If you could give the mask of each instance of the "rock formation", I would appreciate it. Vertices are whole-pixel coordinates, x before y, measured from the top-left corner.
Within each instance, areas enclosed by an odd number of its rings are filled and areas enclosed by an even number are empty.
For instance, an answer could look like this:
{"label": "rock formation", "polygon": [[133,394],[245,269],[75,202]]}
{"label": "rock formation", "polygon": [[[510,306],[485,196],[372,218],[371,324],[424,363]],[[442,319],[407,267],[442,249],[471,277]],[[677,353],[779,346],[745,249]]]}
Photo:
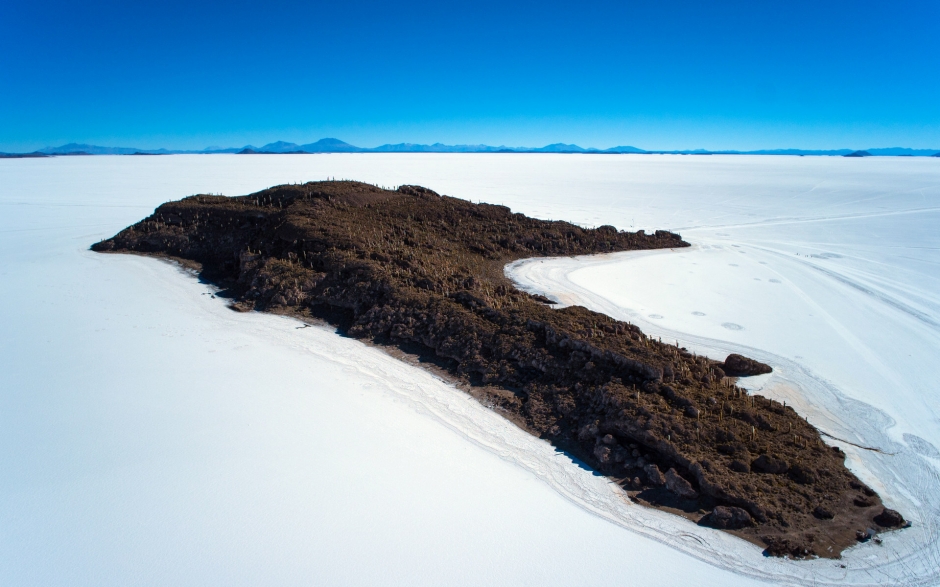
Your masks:
{"label": "rock formation", "polygon": [[352,181],[280,186],[242,197],[195,196],[160,206],[152,216],[93,246],[95,251],[149,254],[198,264],[203,278],[221,286],[235,309],[266,311],[328,321],[350,336],[416,353],[465,384],[471,393],[511,420],[620,483],[635,501],[662,508],[768,546],[768,554],[791,556],[836,556],[856,539],[855,532],[881,522],[881,527],[898,527],[897,518],[844,465],[844,453],[823,443],[818,431],[790,408],[739,388],[731,376],[768,372],[771,367],[734,354],[721,363],[647,336],[635,326],[580,307],[553,309],[547,299],[520,292],[502,275],[505,264],[516,259],[688,246],[678,235],[663,231],[629,233],[607,226],[589,230],[565,222],[536,220],[498,206],[471,203],[410,185],[391,191]]}

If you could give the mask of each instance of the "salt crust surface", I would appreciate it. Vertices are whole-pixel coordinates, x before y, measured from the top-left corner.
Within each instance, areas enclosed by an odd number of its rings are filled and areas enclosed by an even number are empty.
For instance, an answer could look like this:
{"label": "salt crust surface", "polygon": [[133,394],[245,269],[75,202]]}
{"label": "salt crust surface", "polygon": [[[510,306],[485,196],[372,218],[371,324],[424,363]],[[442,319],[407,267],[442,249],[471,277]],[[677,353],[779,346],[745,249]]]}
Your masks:
{"label": "salt crust surface", "polygon": [[[0,161],[0,324],[0,471],[0,581],[9,584],[520,584],[596,583],[746,585],[761,579],[793,584],[936,583],[938,442],[936,376],[938,305],[937,207],[940,160],[524,155],[372,155],[107,157]],[[886,451],[886,455],[845,446],[854,468],[915,521],[913,530],[853,550],[841,561],[794,562],[763,558],[752,545],[625,502],[615,488],[434,377],[321,327],[298,329],[295,321],[267,315],[231,313],[208,287],[167,264],[137,257],[94,255],[86,247],[147,215],[158,203],[198,192],[242,194],[279,183],[332,177],[386,184],[415,183],[458,197],[504,204],[530,215],[631,228],[678,228],[694,250],[518,264],[510,273],[526,286],[639,323],[648,331],[714,356],[734,349],[771,363],[776,374],[751,384],[789,402],[832,435]]]}

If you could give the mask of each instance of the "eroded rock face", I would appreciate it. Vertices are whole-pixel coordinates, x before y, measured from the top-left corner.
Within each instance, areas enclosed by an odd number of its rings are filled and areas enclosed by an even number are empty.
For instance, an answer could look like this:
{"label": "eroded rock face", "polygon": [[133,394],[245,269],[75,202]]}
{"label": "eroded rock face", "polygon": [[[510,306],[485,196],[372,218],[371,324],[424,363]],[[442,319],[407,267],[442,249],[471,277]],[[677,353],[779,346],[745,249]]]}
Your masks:
{"label": "eroded rock face", "polygon": [[752,359],[736,354],[730,354],[724,362],[723,367],[728,376],[750,376],[764,374],[772,372],[772,368],[768,365],[764,364]]}
{"label": "eroded rock face", "polygon": [[[818,432],[792,409],[737,388],[727,377],[770,371],[767,366],[735,354],[721,363],[647,336],[638,327],[580,307],[554,308],[513,286],[502,272],[506,263],[521,258],[688,246],[675,233],[629,233],[609,228],[590,230],[572,224],[531,219],[501,206],[474,204],[410,185],[393,192],[357,182],[322,182],[271,188],[245,197],[197,196],[161,205],[152,216],[93,247],[96,251],[137,252],[201,263],[203,278],[224,288],[235,309],[265,311],[326,320],[350,336],[415,352],[466,384],[471,392],[504,415],[640,495],[681,496],[691,509],[737,508],[747,513],[754,524],[733,531],[755,541],[767,536],[788,536],[794,553],[814,535],[832,540],[833,550],[823,550],[821,556],[834,556],[855,540],[832,532],[838,523],[866,525],[883,510],[876,495],[865,487],[844,467],[844,454],[823,444]],[[835,514],[835,523],[812,514],[817,506]]]}

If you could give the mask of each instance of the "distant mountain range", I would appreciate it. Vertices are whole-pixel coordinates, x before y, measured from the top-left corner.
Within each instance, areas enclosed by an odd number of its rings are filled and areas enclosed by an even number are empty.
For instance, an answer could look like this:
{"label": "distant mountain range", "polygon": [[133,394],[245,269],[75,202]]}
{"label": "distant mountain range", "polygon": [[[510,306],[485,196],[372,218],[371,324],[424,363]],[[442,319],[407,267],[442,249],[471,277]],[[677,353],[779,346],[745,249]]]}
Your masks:
{"label": "distant mountain range", "polygon": [[218,150],[214,152],[232,152],[247,154],[328,153],[357,152],[387,152],[466,153],[503,153],[507,152],[568,153],[645,153],[646,151],[628,146],[615,147],[605,150],[587,149],[571,144],[557,143],[538,148],[478,145],[448,145],[437,143],[431,145],[410,143],[388,144],[373,148],[356,147],[337,139],[328,138],[307,144],[299,144],[280,141],[259,147],[249,145],[241,149]]}
{"label": "distant mountain range", "polygon": [[200,150],[142,149],[126,147],[104,147],[95,145],[71,143],[57,147],[47,147],[31,153],[0,153],[1,158],[41,157],[69,155],[158,155],[181,154],[265,154],[350,153],[570,153],[593,154],[670,154],[693,155],[731,154],[750,155],[847,156],[940,156],[940,150],[933,149],[885,148],[821,150],[779,149],[746,151],[730,150],[646,150],[630,146],[619,146],[606,149],[585,148],[572,144],[556,143],[537,148],[478,145],[415,144],[411,143],[387,144],[372,148],[357,147],[335,138],[325,138],[312,143],[302,144],[280,141],[257,147],[250,145],[228,148],[210,147]]}

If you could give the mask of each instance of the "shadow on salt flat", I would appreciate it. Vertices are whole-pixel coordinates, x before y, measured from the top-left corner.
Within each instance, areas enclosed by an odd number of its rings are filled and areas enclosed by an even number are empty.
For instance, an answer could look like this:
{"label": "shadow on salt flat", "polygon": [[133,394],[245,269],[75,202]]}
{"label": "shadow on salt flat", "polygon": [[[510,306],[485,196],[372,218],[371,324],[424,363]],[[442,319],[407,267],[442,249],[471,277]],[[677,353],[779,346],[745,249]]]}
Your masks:
{"label": "shadow on salt flat", "polygon": [[579,459],[572,453],[556,446],[553,446],[556,456],[559,456],[567,458],[571,464],[595,477],[605,477],[605,476],[589,466]]}

